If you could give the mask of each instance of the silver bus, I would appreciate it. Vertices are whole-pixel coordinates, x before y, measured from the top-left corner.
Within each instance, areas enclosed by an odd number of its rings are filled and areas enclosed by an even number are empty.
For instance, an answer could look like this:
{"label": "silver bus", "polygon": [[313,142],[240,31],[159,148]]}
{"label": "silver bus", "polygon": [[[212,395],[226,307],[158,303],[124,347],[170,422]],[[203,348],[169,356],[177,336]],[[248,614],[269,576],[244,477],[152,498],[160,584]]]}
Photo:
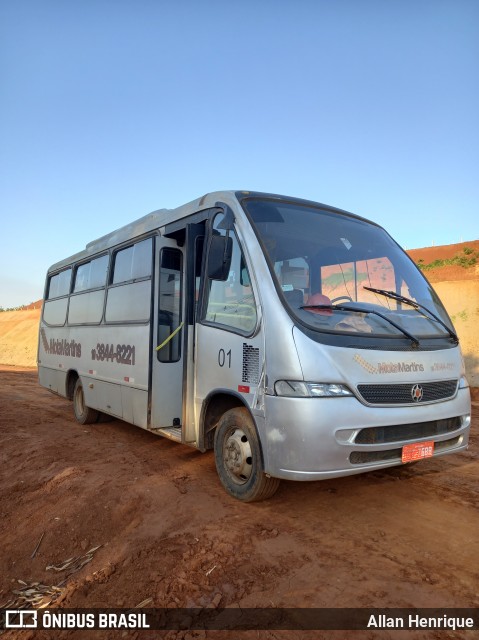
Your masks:
{"label": "silver bus", "polygon": [[161,209],[88,244],[84,250],[53,265],[47,272],[39,337],[38,360],[40,385],[72,401],[75,418],[82,424],[98,422],[107,414],[202,451],[213,449],[218,475],[226,490],[240,501],[256,501],[272,496],[282,479],[303,481],[335,478],[461,451],[467,447],[470,424],[470,395],[458,339],[450,319],[433,288],[398,244],[379,225],[348,212],[307,200],[247,191],[223,191],[208,194],[174,210]]}

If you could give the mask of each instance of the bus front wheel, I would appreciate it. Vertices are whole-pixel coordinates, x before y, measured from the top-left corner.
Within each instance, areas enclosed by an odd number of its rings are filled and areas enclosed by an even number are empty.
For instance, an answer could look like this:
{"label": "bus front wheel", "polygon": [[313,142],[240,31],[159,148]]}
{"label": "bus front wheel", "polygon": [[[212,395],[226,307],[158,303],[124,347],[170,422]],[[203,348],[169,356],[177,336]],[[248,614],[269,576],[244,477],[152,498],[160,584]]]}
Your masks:
{"label": "bus front wheel", "polygon": [[73,408],[75,417],[78,422],[83,425],[86,424],[96,423],[100,417],[100,412],[87,406],[85,402],[83,389],[83,385],[80,378],[78,378],[75,384],[73,395]]}
{"label": "bus front wheel", "polygon": [[251,502],[263,500],[272,496],[279,487],[280,479],[269,477],[264,473],[259,440],[254,423],[246,408],[238,407],[225,412],[221,418],[215,433],[214,447],[216,467],[220,479],[227,492],[237,499],[246,502]]}

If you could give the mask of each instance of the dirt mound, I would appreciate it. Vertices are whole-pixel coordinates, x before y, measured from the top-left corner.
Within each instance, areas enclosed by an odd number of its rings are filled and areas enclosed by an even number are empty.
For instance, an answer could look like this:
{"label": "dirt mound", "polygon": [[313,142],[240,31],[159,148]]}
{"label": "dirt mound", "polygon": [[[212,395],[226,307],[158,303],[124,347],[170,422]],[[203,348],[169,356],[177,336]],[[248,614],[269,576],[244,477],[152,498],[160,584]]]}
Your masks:
{"label": "dirt mound", "polygon": [[26,310],[41,309],[43,303],[43,299],[40,299],[35,302],[33,302],[28,305],[24,305],[22,309],[22,310]]}
{"label": "dirt mound", "polygon": [[467,242],[448,245],[436,246],[408,250],[407,252],[414,262],[419,265],[427,279],[432,283],[446,281],[479,280],[479,240],[476,240]]}
{"label": "dirt mound", "polygon": [[479,387],[479,334],[477,330],[479,311],[479,239],[462,243],[409,250],[408,254],[422,269],[425,276],[433,285],[451,318],[459,336],[469,382],[474,387]]}
{"label": "dirt mound", "polygon": [[32,367],[36,367],[38,334],[38,327],[40,318],[41,308],[34,309],[4,312],[0,313],[0,363],[12,365]]}

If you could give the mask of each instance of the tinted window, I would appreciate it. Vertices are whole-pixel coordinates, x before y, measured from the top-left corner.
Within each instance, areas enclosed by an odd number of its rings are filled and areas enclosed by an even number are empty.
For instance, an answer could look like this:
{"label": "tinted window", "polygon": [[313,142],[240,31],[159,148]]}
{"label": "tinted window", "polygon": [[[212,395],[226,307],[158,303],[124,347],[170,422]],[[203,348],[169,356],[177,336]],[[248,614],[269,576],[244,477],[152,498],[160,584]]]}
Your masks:
{"label": "tinted window", "polygon": [[134,245],[121,250],[116,253],[114,267],[112,282],[114,284],[148,277],[151,275],[152,259],[152,239],[150,238]]}
{"label": "tinted window", "polygon": [[181,250],[166,248],[161,251],[159,304],[158,323],[158,345],[165,345],[157,351],[159,362],[173,362],[179,360],[181,352],[181,331],[178,331],[171,339],[170,337],[180,325],[181,319],[182,277],[182,257]]}
{"label": "tinted window", "polygon": [[105,255],[77,267],[75,277],[74,292],[84,291],[90,289],[102,287],[105,285],[108,266],[109,256]]}
{"label": "tinted window", "polygon": [[97,324],[101,322],[103,310],[105,290],[103,289],[79,294],[71,297],[68,313],[68,320],[69,324]]}
{"label": "tinted window", "polygon": [[151,279],[138,282],[133,282],[114,287],[109,288],[107,295],[107,300],[105,318],[106,322],[147,322],[150,316],[151,298]]}
{"label": "tinted window", "polygon": [[71,277],[71,268],[69,268],[51,277],[49,281],[47,299],[55,298],[69,294],[70,283]]}

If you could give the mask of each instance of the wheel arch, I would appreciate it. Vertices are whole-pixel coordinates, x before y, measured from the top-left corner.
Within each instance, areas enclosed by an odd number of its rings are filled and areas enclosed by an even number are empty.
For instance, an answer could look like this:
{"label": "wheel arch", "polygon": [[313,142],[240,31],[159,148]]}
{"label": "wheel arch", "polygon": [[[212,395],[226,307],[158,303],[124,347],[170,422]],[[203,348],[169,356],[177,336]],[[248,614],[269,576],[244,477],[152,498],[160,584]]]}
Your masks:
{"label": "wheel arch", "polygon": [[213,431],[214,435],[214,454],[216,467],[221,484],[231,496],[245,502],[255,502],[267,499],[275,494],[280,484],[280,479],[272,476],[265,472],[264,467],[263,450],[255,418],[247,406],[242,401],[241,405],[226,411]]}
{"label": "wheel arch", "polygon": [[213,449],[215,430],[220,419],[225,412],[234,408],[245,408],[248,412],[252,420],[259,437],[259,434],[255,419],[249,407],[245,402],[243,396],[229,389],[215,389],[209,393],[203,401],[200,418],[199,448],[204,451]]}
{"label": "wheel arch", "polygon": [[65,395],[69,400],[73,400],[73,394],[76,382],[79,377],[80,377],[78,373],[75,369],[70,369],[67,374],[65,382]]}

